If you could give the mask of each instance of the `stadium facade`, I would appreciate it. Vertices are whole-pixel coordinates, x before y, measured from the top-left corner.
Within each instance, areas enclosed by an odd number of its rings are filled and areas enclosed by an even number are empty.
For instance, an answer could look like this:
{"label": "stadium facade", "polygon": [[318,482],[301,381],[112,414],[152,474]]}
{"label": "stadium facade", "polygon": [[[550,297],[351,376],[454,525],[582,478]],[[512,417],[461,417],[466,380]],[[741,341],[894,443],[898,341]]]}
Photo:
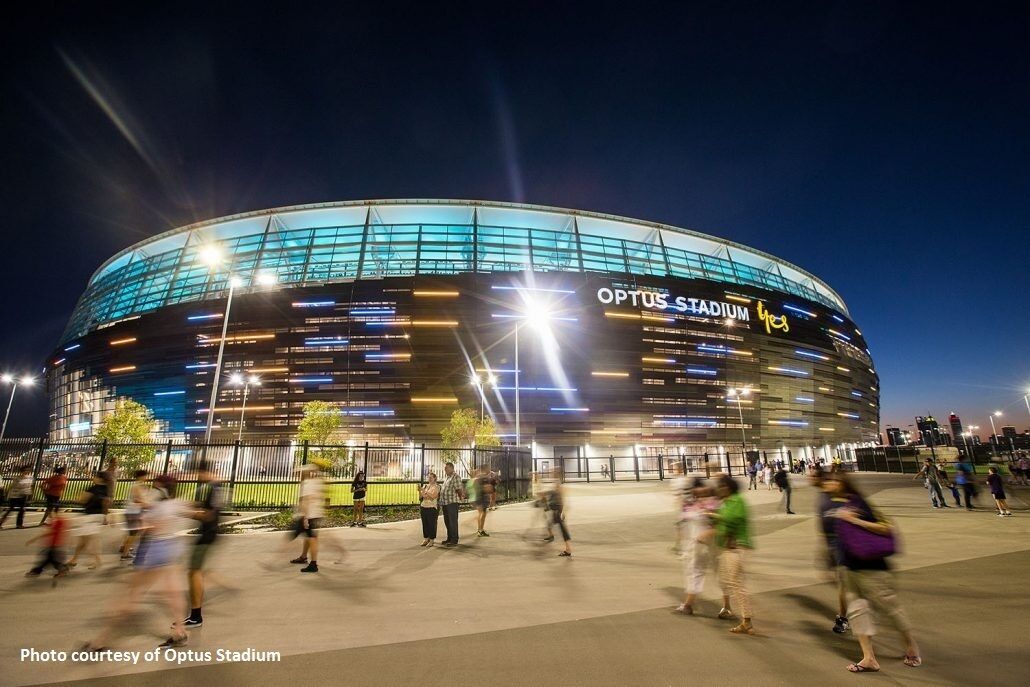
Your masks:
{"label": "stadium facade", "polygon": [[[287,440],[294,435],[306,401],[325,400],[340,408],[347,435],[353,442],[438,442],[440,429],[455,408],[472,407],[496,419],[504,440],[533,444],[537,455],[594,455],[703,446],[711,450],[781,447],[829,457],[836,448],[875,441],[879,420],[879,382],[866,344],[839,295],[815,276],[772,255],[729,241],[676,227],[588,212],[506,203],[445,200],[382,200],[297,206],[237,215],[174,229],[132,246],[109,259],[93,274],[47,367],[52,441],[88,439],[118,398],[131,398],[151,408],[166,438],[203,437],[223,324],[228,331],[213,423],[215,440],[234,440],[243,428],[245,439]],[[243,388],[227,383],[234,372],[261,378],[245,400]],[[225,259],[213,268],[199,258],[214,249]],[[236,279],[228,323],[223,321],[231,278]]]}

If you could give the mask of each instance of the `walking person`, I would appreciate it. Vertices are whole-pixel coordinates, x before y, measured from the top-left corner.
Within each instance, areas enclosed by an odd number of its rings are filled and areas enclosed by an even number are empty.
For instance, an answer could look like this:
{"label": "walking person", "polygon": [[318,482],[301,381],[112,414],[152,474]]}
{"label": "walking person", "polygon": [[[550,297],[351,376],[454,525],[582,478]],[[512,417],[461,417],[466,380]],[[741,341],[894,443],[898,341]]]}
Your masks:
{"label": "walking person", "polygon": [[489,496],[489,510],[493,511],[497,509],[496,503],[500,481],[500,477],[498,473],[492,470],[490,470],[484,483],[485,487],[489,490],[487,492]]}
{"label": "walking person", "polygon": [[172,620],[172,634],[156,648],[161,649],[184,646],[189,638],[181,620],[185,614],[185,599],[181,561],[183,550],[182,540],[175,535],[181,520],[191,514],[188,505],[176,498],[176,480],[167,474],[156,477],[154,483],[156,495],[144,511],[143,526],[145,532],[130,579],[128,592],[121,596],[110,621],[105,624],[97,636],[81,647],[85,651],[106,648],[116,628],[131,617],[140,599],[147,590],[156,584]]}
{"label": "walking person", "polygon": [[427,482],[419,489],[420,503],[420,514],[422,525],[423,541],[420,546],[427,547],[434,547],[437,535],[439,512],[438,500],[440,493],[440,487],[435,473],[429,472]]}
{"label": "walking person", "polygon": [[749,517],[747,505],[739,491],[739,486],[729,475],[721,474],[716,477],[716,493],[723,502],[713,516],[715,523],[714,536],[719,551],[719,574],[723,595],[723,606],[718,615],[722,619],[732,618],[731,601],[736,604],[742,621],[729,631],[736,634],[754,634],[750,596],[745,585],[745,551],[752,548]]}
{"label": "walking person", "polygon": [[133,560],[133,547],[138,543],[142,530],[142,521],[143,511],[150,498],[151,487],[147,483],[150,474],[145,470],[137,470],[134,474],[134,480],[130,489],[124,512],[126,535],[120,548],[120,561]]}
{"label": "walking person", "polygon": [[447,462],[444,467],[445,477],[440,487],[439,504],[442,508],[447,537],[443,544],[448,547],[456,545],[459,540],[458,511],[460,502],[466,498],[466,491],[461,479],[456,473],[452,462]]}
{"label": "walking person", "polygon": [[833,496],[823,489],[823,481],[826,473],[820,467],[814,466],[809,470],[809,483],[818,490],[817,512],[819,528],[826,548],[818,557],[834,580],[838,598],[838,610],[832,629],[833,633],[842,634],[850,630],[850,624],[847,617],[847,597],[844,582],[844,572],[840,558],[836,536],[836,520],[829,515],[831,511],[846,504],[847,498]]}
{"label": "walking person", "polygon": [[919,472],[913,477],[913,481],[922,477],[925,486],[929,493],[931,503],[933,508],[948,507],[943,495],[940,483],[940,475],[938,469],[931,459],[927,458]]}
{"label": "walking person", "polygon": [[364,511],[367,483],[364,470],[359,470],[355,475],[350,486],[353,500],[353,518],[350,527],[366,527],[364,516]]}
{"label": "walking person", "polygon": [[198,471],[198,481],[201,486],[199,497],[192,515],[193,519],[199,521],[199,535],[194,542],[190,555],[188,570],[190,613],[183,623],[186,629],[203,626],[202,604],[204,593],[204,563],[216,541],[220,514],[223,503],[223,485],[208,463],[202,462]]}
{"label": "walking person", "polygon": [[116,495],[118,462],[117,457],[112,456],[109,460],[107,469],[101,472],[106,488],[107,496],[104,502],[103,519],[102,525],[109,525],[109,511],[114,502]]}
{"label": "walking person", "polygon": [[12,482],[8,495],[8,507],[0,519],[0,529],[8,516],[12,511],[16,510],[16,529],[24,529],[24,521],[25,509],[32,490],[32,483],[31,468],[27,466],[21,466],[17,475]]}
{"label": "walking person", "polygon": [[858,638],[862,651],[862,659],[847,666],[849,672],[875,672],[881,670],[873,646],[872,638],[876,631],[873,612],[886,617],[900,633],[905,644],[904,665],[915,668],[922,664],[922,658],[908,619],[901,606],[895,590],[894,579],[887,559],[893,552],[893,526],[878,514],[859,492],[845,472],[834,472],[824,475],[823,490],[837,502],[844,502],[826,514],[835,519],[836,540],[839,559],[844,569],[845,586],[848,596],[848,616],[852,631]]}
{"label": "walking person", "polygon": [[105,475],[98,471],[93,475],[93,484],[81,495],[80,500],[83,505],[83,511],[79,518],[78,534],[79,538],[77,545],[72,557],[67,564],[69,568],[76,566],[80,555],[85,552],[92,553],[94,561],[88,568],[92,570],[100,565],[99,545],[96,540],[103,530],[105,522],[105,511],[108,501],[107,481]]}
{"label": "walking person", "polygon": [[747,471],[749,479],[748,490],[757,490],[757,482],[758,468],[757,461],[752,461],[748,463]]}
{"label": "walking person", "polygon": [[56,571],[55,578],[65,575],[68,569],[64,562],[64,548],[68,529],[68,520],[61,512],[55,511],[52,519],[47,529],[27,541],[25,545],[30,545],[38,540],[43,539],[42,556],[38,563],[26,573],[26,577],[38,577],[48,565],[52,565]]}
{"label": "walking person", "polygon": [[572,557],[570,541],[571,537],[565,521],[564,508],[564,498],[559,470],[555,468],[551,474],[541,482],[541,492],[545,505],[545,513],[547,534],[545,542],[554,542],[553,526],[557,525],[562,536],[564,545],[563,550],[559,553],[559,557]]}
{"label": "walking person", "polygon": [[1002,517],[1011,516],[1012,514],[1007,505],[1006,495],[1004,491],[1002,479],[997,468],[992,466],[987,469],[989,473],[986,482],[995,501],[998,511],[997,515]]}
{"label": "walking person", "polygon": [[713,558],[711,550],[711,514],[718,505],[703,478],[698,477],[686,494],[681,512],[680,523],[680,547],[683,565],[684,585],[684,600],[675,611],[688,615],[693,615],[696,596],[703,591],[705,579]]}
{"label": "walking person", "polygon": [[492,489],[492,486],[488,484],[488,469],[484,466],[480,466],[477,470],[477,474],[473,481],[473,490],[475,507],[477,511],[477,536],[482,537],[487,537],[491,536],[485,530],[485,523],[490,503],[488,488]]}
{"label": "walking person", "polygon": [[950,490],[956,507],[961,507],[962,505],[960,493],[958,486],[955,482],[951,480],[949,475],[945,469],[939,467],[939,471],[942,485]]}
{"label": "walking person", "polygon": [[58,512],[60,508],[60,500],[67,485],[66,468],[63,466],[57,466],[53,474],[44,480],[43,485],[43,491],[46,505],[44,513],[39,525],[43,526],[50,515]]}
{"label": "walking person", "polygon": [[773,486],[773,482],[772,478],[774,473],[773,469],[770,463],[767,460],[764,464],[763,473],[763,483],[767,486],[767,490],[771,490]]}
{"label": "walking person", "polygon": [[294,519],[294,525],[291,539],[304,535],[302,554],[289,562],[306,566],[301,569],[301,573],[315,573],[319,571],[317,563],[319,545],[318,538],[318,529],[324,516],[325,502],[325,483],[317,465],[309,463],[300,467],[301,481],[298,492],[298,502]]}
{"label": "walking person", "polygon": [[787,514],[795,514],[791,509],[792,487],[789,477],[784,467],[780,465],[774,475],[773,480],[780,491],[784,494],[785,508]]}
{"label": "walking person", "polygon": [[975,509],[971,502],[977,497],[976,489],[970,469],[964,465],[959,465],[957,470],[955,482],[961,487],[966,510],[971,511]]}

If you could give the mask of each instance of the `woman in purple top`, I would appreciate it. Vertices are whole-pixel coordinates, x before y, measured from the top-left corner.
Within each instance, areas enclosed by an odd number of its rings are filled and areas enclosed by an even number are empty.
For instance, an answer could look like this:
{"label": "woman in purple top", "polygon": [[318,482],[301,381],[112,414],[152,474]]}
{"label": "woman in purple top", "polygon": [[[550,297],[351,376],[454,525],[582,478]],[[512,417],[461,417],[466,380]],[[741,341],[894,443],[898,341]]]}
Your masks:
{"label": "woman in purple top", "polygon": [[1011,516],[1012,514],[1007,505],[1006,496],[1003,487],[1003,481],[996,467],[990,467],[988,476],[986,482],[995,500],[998,511],[997,515],[1003,517]]}

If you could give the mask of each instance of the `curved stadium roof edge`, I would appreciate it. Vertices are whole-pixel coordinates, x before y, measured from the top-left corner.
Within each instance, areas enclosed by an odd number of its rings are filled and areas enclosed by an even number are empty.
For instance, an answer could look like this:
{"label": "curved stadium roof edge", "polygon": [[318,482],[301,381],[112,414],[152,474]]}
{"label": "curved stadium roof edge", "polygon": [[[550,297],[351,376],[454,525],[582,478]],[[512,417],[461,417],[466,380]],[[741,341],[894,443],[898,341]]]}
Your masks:
{"label": "curved stadium roof edge", "polygon": [[[719,237],[656,222],[603,213],[539,205],[491,201],[435,199],[386,199],[301,204],[246,212],[203,220],[147,238],[116,252],[93,273],[62,341],[134,311],[143,312],[151,307],[129,306],[129,311],[115,306],[95,310],[96,288],[110,289],[103,278],[109,272],[125,274],[133,272],[122,268],[178,249],[261,234],[340,227],[411,226],[472,226],[498,228],[567,234],[573,228],[578,242],[584,238],[582,253],[586,254],[588,243],[593,255],[621,251],[625,270],[589,267],[581,254],[579,270],[563,266],[566,271],[590,271],[633,272],[629,265],[634,261],[653,261],[649,245],[663,256],[667,267],[673,254],[706,256],[715,266],[701,265],[700,269],[681,270],[676,276],[713,279],[733,283],[747,283],[819,301],[849,315],[845,302],[828,284],[811,273],[762,250]],[[328,213],[327,221],[304,216],[302,226],[290,226],[289,216],[310,214]],[[505,262],[483,271],[509,271],[519,264]],[[289,282],[296,286],[328,280],[306,277]],[[215,297],[216,284],[210,284],[198,300]],[[525,269],[536,269],[535,253],[523,245],[530,258]],[[605,244],[605,239],[622,240],[620,247]],[[502,244],[519,242],[501,234]],[[478,270],[482,258],[478,254],[472,270]],[[555,244],[549,248],[556,253],[566,249]],[[545,270],[556,268],[545,260],[541,261]],[[264,228],[250,223],[262,218]],[[542,247],[536,251],[546,256],[548,248]],[[255,264],[251,270],[261,270],[263,265]],[[341,213],[331,217],[333,209]],[[350,278],[364,278],[363,273]]]}

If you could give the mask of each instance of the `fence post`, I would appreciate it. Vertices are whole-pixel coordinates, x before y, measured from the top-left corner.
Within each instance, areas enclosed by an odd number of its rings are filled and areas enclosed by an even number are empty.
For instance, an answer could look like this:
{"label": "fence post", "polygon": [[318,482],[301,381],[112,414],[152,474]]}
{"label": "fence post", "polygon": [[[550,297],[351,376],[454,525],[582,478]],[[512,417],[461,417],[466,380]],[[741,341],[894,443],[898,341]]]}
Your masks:
{"label": "fence post", "polygon": [[664,482],[664,457],[661,451],[659,451],[658,457],[659,479]]}
{"label": "fence post", "polygon": [[32,503],[35,496],[35,490],[41,465],[45,439],[42,436],[39,441],[36,459],[34,463],[32,481],[32,485],[29,494],[29,502]]}
{"label": "fence post", "polygon": [[236,440],[234,443],[231,467],[229,488],[230,490],[230,496],[234,491],[236,480],[238,460],[238,456],[241,445],[240,441]]}
{"label": "fence post", "polygon": [[162,474],[167,474],[169,468],[172,449],[172,440],[169,440],[166,445],[165,459]]}
{"label": "fence post", "polygon": [[367,467],[369,451],[369,442],[366,441],[364,445],[364,451],[362,472],[365,473],[365,477],[367,481],[368,472],[367,471]]}
{"label": "fence post", "polygon": [[304,439],[302,447],[302,465],[306,465],[308,461],[309,445],[309,440]]}
{"label": "fence post", "polygon": [[635,444],[633,449],[634,469],[636,482],[640,482],[639,464],[639,460]]}
{"label": "fence post", "polygon": [[424,441],[421,445],[420,467],[419,484],[426,479],[425,454],[425,445]]}
{"label": "fence post", "polygon": [[98,471],[103,470],[106,459],[108,443],[107,439],[104,439],[101,446],[100,463],[98,467]]}
{"label": "fence post", "polygon": [[707,451],[706,451],[703,456],[706,478],[710,478],[711,476],[710,472],[709,455]]}
{"label": "fence post", "polygon": [[615,474],[614,457],[610,453],[609,459],[610,477],[610,481],[615,483]]}

